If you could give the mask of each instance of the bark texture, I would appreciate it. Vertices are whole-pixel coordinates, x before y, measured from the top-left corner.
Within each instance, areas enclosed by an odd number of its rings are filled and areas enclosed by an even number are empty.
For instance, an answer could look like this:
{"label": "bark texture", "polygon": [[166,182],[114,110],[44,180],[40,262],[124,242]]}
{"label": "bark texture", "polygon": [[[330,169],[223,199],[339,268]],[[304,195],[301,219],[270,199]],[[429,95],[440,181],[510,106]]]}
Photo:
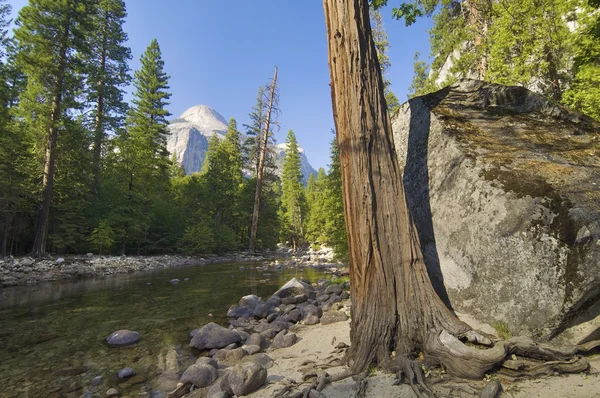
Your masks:
{"label": "bark texture", "polygon": [[464,333],[470,329],[451,313],[434,291],[426,270],[415,228],[408,211],[394,146],[381,73],[372,37],[367,0],[324,0],[329,49],[332,101],[340,154],[344,207],[348,235],[352,297],[351,347],[348,354],[349,365],[356,372],[360,372],[374,362],[385,366],[393,350],[400,354],[409,355],[420,350],[431,330],[446,330],[455,336]]}

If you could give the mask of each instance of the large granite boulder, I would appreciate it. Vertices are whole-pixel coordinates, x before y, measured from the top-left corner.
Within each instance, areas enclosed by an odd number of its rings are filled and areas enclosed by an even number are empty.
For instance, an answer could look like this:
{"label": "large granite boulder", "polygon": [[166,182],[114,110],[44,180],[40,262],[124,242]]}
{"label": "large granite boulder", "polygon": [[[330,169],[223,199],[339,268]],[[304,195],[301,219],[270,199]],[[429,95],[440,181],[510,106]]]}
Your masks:
{"label": "large granite boulder", "polygon": [[514,332],[525,333],[542,340],[551,339],[571,327],[597,318],[600,311],[600,123],[554,104],[523,88],[502,86],[465,79],[454,86],[407,101],[393,117],[394,139],[399,162],[404,169],[404,183],[408,206],[417,227],[429,273],[438,293],[458,311],[467,312],[488,323],[505,321]]}
{"label": "large granite boulder", "polygon": [[241,342],[241,336],[236,331],[228,329],[211,322],[199,329],[190,342],[190,346],[202,350],[208,350],[216,348],[223,348],[233,343],[237,343]]}

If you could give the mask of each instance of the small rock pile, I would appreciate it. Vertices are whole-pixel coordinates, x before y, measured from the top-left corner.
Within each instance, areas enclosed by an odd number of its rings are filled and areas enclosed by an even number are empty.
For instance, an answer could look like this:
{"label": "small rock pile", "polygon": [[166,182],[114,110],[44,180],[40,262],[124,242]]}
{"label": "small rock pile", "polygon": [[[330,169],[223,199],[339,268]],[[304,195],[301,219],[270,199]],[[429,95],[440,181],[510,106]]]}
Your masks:
{"label": "small rock pile", "polygon": [[348,283],[334,284],[327,280],[321,280],[314,285],[293,278],[265,301],[254,295],[243,296],[228,312],[230,328],[211,323],[190,332],[191,341],[190,346],[209,356],[202,356],[182,374],[178,387],[169,395],[173,397],[184,395],[193,388],[198,389],[206,388],[207,396],[220,396],[224,397],[246,395],[260,388],[266,381],[267,371],[273,364],[272,360],[265,352],[292,346],[297,342],[297,335],[292,331],[305,325],[328,324],[347,320],[350,303],[342,301],[349,298]]}

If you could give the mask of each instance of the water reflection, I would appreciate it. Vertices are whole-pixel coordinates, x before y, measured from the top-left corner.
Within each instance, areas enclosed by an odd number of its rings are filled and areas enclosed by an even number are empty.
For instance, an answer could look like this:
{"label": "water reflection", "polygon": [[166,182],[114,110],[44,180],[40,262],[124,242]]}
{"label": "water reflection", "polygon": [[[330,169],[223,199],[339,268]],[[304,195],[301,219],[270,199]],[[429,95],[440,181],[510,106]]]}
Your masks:
{"label": "water reflection", "polygon": [[[13,287],[0,290],[0,397],[81,396],[88,392],[102,397],[107,388],[113,387],[132,395],[154,389],[165,391],[176,382],[180,371],[195,360],[188,347],[189,331],[211,321],[226,324],[225,314],[229,306],[239,300],[241,295],[256,294],[265,298],[293,276],[300,276],[297,270],[262,270],[262,264],[248,263],[212,264],[173,269],[161,269],[145,273],[125,274],[98,279],[40,285],[29,287]],[[108,349],[103,340],[107,335],[119,329],[137,330],[142,336],[142,341],[136,346],[123,349]],[[124,382],[115,378],[118,370],[129,365],[137,371],[136,379]],[[315,280],[323,275],[307,268],[302,275],[308,279]],[[174,286],[168,282],[176,277],[180,282]]]}

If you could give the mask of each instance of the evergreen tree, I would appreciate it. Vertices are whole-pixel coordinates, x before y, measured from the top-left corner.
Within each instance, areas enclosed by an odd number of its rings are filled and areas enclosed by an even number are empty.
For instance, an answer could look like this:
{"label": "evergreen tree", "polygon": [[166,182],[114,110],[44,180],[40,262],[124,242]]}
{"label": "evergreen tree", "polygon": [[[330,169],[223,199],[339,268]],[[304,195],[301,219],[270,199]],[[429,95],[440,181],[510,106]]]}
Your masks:
{"label": "evergreen tree", "polygon": [[86,40],[89,36],[89,2],[81,0],[32,0],[20,10],[15,33],[19,48],[18,62],[27,78],[27,90],[21,95],[20,113],[41,144],[42,159],[42,192],[32,254],[38,256],[45,254],[50,222],[50,213],[55,177],[56,162],[60,132],[64,131],[65,123],[72,110],[79,107],[78,96],[83,87],[83,68],[80,55],[87,52]]}
{"label": "evergreen tree", "polygon": [[301,170],[300,155],[297,141],[293,131],[289,129],[286,139],[287,146],[283,162],[282,179],[282,195],[280,212],[281,216],[281,235],[284,240],[290,242],[294,251],[295,251],[304,238],[303,222],[305,201],[302,180],[303,178]]}
{"label": "evergreen tree", "polygon": [[327,219],[326,199],[327,191],[327,176],[323,168],[319,168],[316,178],[312,172],[309,178],[305,191],[307,211],[306,222],[306,238],[308,242],[315,243],[330,244],[329,240],[326,235],[325,226]]}
{"label": "evergreen tree", "polygon": [[342,188],[341,168],[339,154],[339,150],[335,136],[331,144],[331,160],[330,169],[327,180],[325,200],[326,218],[324,230],[329,244],[333,247],[336,258],[343,260],[347,260],[348,254],[348,248],[345,219],[344,214]]}
{"label": "evergreen tree", "polygon": [[239,230],[243,224],[242,217],[236,210],[238,205],[243,178],[240,136],[235,119],[232,118],[229,122],[228,130],[223,140],[219,141],[214,134],[209,144],[209,152],[206,159],[207,166],[205,175],[208,191],[209,213],[212,217],[218,252],[223,252],[237,249],[241,241],[237,240],[240,235]]}
{"label": "evergreen tree", "polygon": [[115,134],[122,126],[127,110],[127,105],[123,100],[124,88],[130,81],[128,62],[131,58],[131,51],[125,44],[127,36],[123,29],[126,13],[124,0],[98,0],[92,15],[92,25],[94,33],[89,40],[89,52],[84,55],[87,59],[89,72],[88,77],[88,101],[92,109],[90,116],[94,132],[93,143],[94,175],[94,190],[96,194],[99,187],[103,144],[108,133]]}
{"label": "evergreen tree", "polygon": [[370,8],[370,15],[374,41],[377,52],[380,67],[382,72],[385,96],[389,112],[392,113],[400,106],[398,99],[391,90],[391,82],[387,76],[387,70],[391,67],[391,63],[388,55],[387,55],[390,45],[388,40],[388,36],[383,25],[383,19],[380,12],[374,8]]}
{"label": "evergreen tree", "polygon": [[170,198],[164,196],[168,193],[169,175],[171,168],[169,154],[166,148],[167,129],[168,123],[166,119],[170,114],[166,109],[170,96],[168,82],[169,77],[164,71],[164,66],[158,42],[154,39],[141,57],[141,69],[135,72],[133,84],[135,88],[133,104],[127,116],[126,131],[115,139],[116,150],[111,152],[108,163],[112,165],[109,196],[115,201],[112,206],[113,210],[109,216],[109,223],[124,252],[128,244],[137,243],[138,253],[142,245],[153,246],[160,238],[160,233],[151,231],[152,224],[160,227],[160,223],[153,222],[153,218]]}

